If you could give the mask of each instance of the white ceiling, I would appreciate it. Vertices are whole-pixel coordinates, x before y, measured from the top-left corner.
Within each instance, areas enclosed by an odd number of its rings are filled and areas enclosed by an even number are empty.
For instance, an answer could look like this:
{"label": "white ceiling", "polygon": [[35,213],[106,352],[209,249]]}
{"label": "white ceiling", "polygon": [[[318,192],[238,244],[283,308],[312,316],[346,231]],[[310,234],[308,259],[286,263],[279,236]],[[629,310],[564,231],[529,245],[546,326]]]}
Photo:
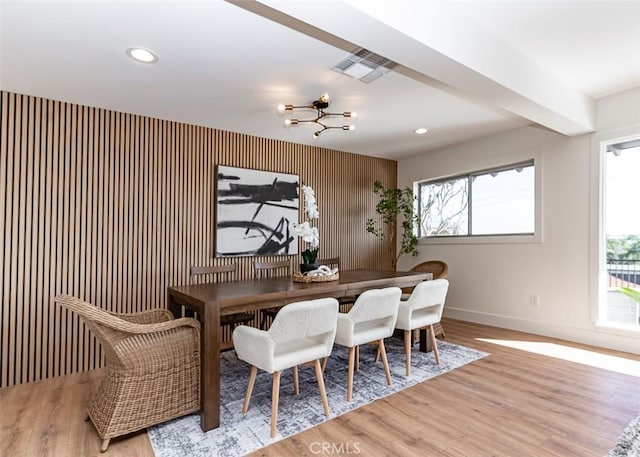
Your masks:
{"label": "white ceiling", "polygon": [[[593,130],[595,98],[640,86],[640,1],[416,1],[348,0],[283,1],[279,0],[181,1],[0,1],[1,48],[0,87],[4,90],[127,112],[362,154],[396,159],[535,123],[570,136]],[[330,111],[359,111],[354,132],[329,131],[312,140],[313,127],[306,125],[285,128],[274,107],[279,103],[307,104],[326,91],[331,95]],[[399,65],[382,79],[366,84],[335,72],[330,68],[359,46],[396,61]],[[161,60],[153,66],[128,59],[125,49],[135,44],[154,50]],[[411,130],[425,126],[430,132],[417,136]]]}

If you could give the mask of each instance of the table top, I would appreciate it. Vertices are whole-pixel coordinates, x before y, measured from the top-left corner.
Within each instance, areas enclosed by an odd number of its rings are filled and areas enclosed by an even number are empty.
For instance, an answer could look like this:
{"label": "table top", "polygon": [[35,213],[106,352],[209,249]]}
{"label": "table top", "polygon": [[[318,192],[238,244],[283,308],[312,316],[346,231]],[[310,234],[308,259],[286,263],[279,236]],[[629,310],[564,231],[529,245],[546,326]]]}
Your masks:
{"label": "table top", "polygon": [[204,304],[213,303],[230,306],[250,303],[258,301],[281,300],[298,298],[302,299],[306,296],[326,294],[330,296],[350,295],[350,291],[366,288],[389,287],[391,282],[400,287],[413,285],[418,281],[430,279],[430,274],[422,272],[406,272],[358,269],[354,270],[340,271],[339,279],[335,281],[302,283],[293,281],[291,276],[260,279],[252,279],[233,281],[168,287],[168,293],[175,297],[181,297]]}

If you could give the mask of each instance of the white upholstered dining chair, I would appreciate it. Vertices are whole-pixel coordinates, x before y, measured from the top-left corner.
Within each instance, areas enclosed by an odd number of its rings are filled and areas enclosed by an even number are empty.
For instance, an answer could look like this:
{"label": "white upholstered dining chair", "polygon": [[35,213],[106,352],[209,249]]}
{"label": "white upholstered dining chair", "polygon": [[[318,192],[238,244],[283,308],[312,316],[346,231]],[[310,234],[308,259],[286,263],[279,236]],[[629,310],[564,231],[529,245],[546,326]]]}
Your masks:
{"label": "white upholstered dining chair", "polygon": [[272,393],[271,437],[275,438],[277,431],[277,424],[280,377],[283,370],[293,368],[294,392],[297,396],[299,390],[297,366],[304,364],[314,364],[325,415],[329,416],[329,407],[325,389],[320,359],[325,359],[330,355],[335,339],[338,310],[338,301],[332,297],[314,300],[291,303],[280,309],[269,329],[264,330],[242,325],[237,327],[233,333],[233,342],[238,358],[251,364],[251,371],[242,412],[247,413],[258,368],[273,374]]}
{"label": "white upholstered dining chair", "polygon": [[406,375],[409,377],[411,365],[412,330],[428,327],[429,335],[431,340],[436,361],[439,365],[439,355],[435,336],[434,325],[440,322],[442,315],[449,284],[448,279],[436,279],[429,281],[425,281],[417,285],[407,300],[400,301],[399,309],[395,326],[398,329],[404,330],[404,344],[406,359]]}
{"label": "white upholstered dining chair", "polygon": [[335,343],[349,348],[347,396],[347,401],[351,401],[352,397],[354,371],[356,363],[356,357],[359,353],[358,348],[361,344],[376,343],[381,354],[388,385],[393,385],[384,347],[384,339],[392,335],[394,330],[401,294],[401,289],[397,287],[388,287],[390,288],[368,290],[359,295],[349,312],[338,314],[336,338]]}

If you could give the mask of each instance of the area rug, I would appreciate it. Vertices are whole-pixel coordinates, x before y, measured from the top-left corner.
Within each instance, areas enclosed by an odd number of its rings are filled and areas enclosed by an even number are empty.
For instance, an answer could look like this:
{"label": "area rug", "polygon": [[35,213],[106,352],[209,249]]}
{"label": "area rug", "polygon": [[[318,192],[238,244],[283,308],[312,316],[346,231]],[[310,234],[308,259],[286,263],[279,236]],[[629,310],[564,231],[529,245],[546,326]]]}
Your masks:
{"label": "area rug", "polygon": [[607,457],[640,457],[640,415],[628,424],[620,438],[615,448],[612,449],[607,455]]}
{"label": "area rug", "polygon": [[433,353],[412,352],[412,369],[410,377],[405,377],[405,361],[402,339],[390,337],[385,343],[393,382],[393,386],[387,386],[382,363],[373,363],[376,348],[371,345],[362,346],[360,353],[360,370],[355,373],[352,403],[346,401],[348,349],[335,345],[324,374],[325,383],[331,415],[325,418],[313,367],[307,366],[299,367],[299,395],[294,397],[291,369],[282,373],[278,420],[278,437],[270,439],[271,391],[271,375],[260,371],[257,376],[249,409],[245,415],[241,411],[249,375],[249,365],[237,359],[232,350],[221,355],[221,427],[205,433],[200,429],[199,414],[190,415],[149,429],[148,432],[156,457],[205,457],[217,456],[232,457],[244,455],[374,401],[484,357],[486,353],[439,340],[440,364],[436,366]]}

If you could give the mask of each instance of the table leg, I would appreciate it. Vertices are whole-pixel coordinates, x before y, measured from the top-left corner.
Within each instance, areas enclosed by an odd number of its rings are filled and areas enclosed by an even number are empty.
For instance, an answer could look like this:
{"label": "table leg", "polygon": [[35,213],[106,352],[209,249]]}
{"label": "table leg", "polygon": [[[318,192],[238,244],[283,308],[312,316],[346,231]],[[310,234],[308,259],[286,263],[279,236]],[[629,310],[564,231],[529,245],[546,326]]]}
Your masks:
{"label": "table leg", "polygon": [[420,352],[429,352],[433,350],[432,344],[429,338],[428,337],[428,329],[424,328],[419,329],[419,348]]}
{"label": "table leg", "polygon": [[206,308],[200,318],[202,326],[201,331],[201,342],[202,346],[201,353],[201,427],[203,431],[207,431],[219,427],[220,423],[220,344],[219,325],[220,319],[218,306],[214,305]]}
{"label": "table leg", "polygon": [[168,294],[168,310],[173,314],[174,318],[180,318],[181,316],[181,304],[177,303],[173,296],[170,294]]}
{"label": "table leg", "polygon": [[[200,335],[201,345],[201,387],[200,391],[201,405],[200,413],[202,430],[207,431],[219,427],[220,423],[220,325],[219,307],[215,304],[205,308],[203,313],[198,315],[201,325],[201,331]],[[177,302],[171,294],[168,294],[168,308],[176,318],[180,318],[182,314],[182,304]]]}

